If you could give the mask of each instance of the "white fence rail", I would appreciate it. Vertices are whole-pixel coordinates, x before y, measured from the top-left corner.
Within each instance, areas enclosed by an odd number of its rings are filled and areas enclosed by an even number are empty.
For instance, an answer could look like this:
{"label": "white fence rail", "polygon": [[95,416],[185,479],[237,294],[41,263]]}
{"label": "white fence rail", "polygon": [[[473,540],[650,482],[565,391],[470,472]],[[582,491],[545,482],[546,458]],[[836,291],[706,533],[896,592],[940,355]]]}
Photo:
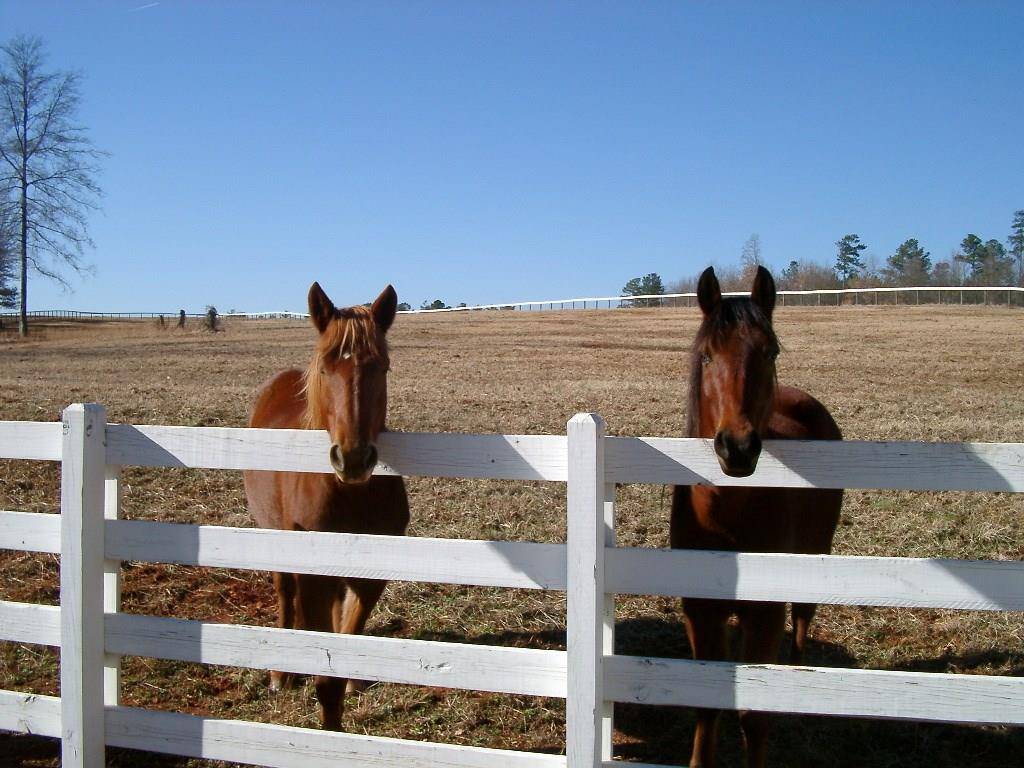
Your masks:
{"label": "white fence rail", "polygon": [[[891,296],[893,304],[920,304],[922,298],[941,304],[959,304],[979,302],[976,297],[981,296],[981,303],[1024,307],[1024,287],[1004,286],[911,286],[907,287],[884,287],[777,291],[780,306],[813,304],[820,305],[839,305],[844,303],[877,304]],[[427,309],[399,310],[399,314],[423,314],[494,310],[518,310],[529,311],[612,308],[644,306],[696,306],[697,293],[667,293],[627,296],[583,297],[523,301]],[[170,322],[179,317],[177,312],[89,312],[73,310],[37,310],[27,314],[32,318],[88,320],[148,319],[166,318]],[[218,314],[221,318],[307,320],[309,313],[286,310],[256,312],[230,312]],[[17,313],[0,313],[0,327],[4,320],[17,320]],[[205,313],[189,313],[185,316],[193,319],[205,317]],[[749,295],[746,291],[722,293],[726,296]]]}
{"label": "white fence rail", "polygon": [[[934,303],[964,304],[965,295],[969,300],[980,295],[983,303],[1000,304],[1004,303],[1008,306],[1024,306],[1024,287],[978,286],[912,286],[908,287],[889,287],[777,291],[780,306],[812,304],[821,305],[839,305],[846,302],[861,304],[878,304],[880,297],[892,297],[893,304],[920,304],[923,293],[926,300],[930,297]],[[667,293],[626,296],[582,297],[538,300],[440,308],[400,310],[400,314],[421,314],[462,312],[484,310],[519,310],[528,311],[615,308],[645,306],[687,307],[696,305],[697,293]],[[230,313],[224,316],[251,319],[307,319],[308,313],[288,311],[271,311],[252,313]],[[722,293],[726,296],[750,295],[747,291]]]}
{"label": "white fence rail", "polygon": [[[1015,304],[1024,305],[1024,300],[1015,300],[1011,297],[1024,295],[1024,287],[961,286],[953,287],[925,286],[887,287],[802,290],[781,290],[777,292],[779,304],[803,304],[807,297],[815,298],[818,305],[832,303],[838,305],[848,298],[857,303],[878,303],[878,297],[892,295],[896,304],[900,304],[900,296],[904,296],[903,303],[920,303],[921,294],[934,296],[940,304],[945,296],[945,303],[964,303],[964,296],[981,295],[986,304],[1004,298],[1007,305]],[[697,293],[666,293],[625,296],[585,297],[427,309],[414,309],[405,311],[410,314],[423,314],[443,312],[461,312],[475,310],[540,310],[632,307],[639,306],[696,306]],[[307,317],[304,313],[262,313],[256,316],[278,316]],[[749,291],[722,292],[726,296],[749,296]]]}
{"label": "white fence rail", "polygon": [[[119,466],[328,471],[326,435],[308,431],[108,425],[101,406],[69,406],[63,424],[0,422],[0,457],[62,461],[62,515],[0,511],[0,548],[61,554],[61,606],[0,602],[0,640],[61,647],[61,699],[0,690],[0,729],[62,737],[63,766],[101,766],[106,745],[287,768],[400,761],[419,766],[606,766],[610,763],[613,701],[899,719],[1024,725],[1024,678],[740,664],[617,656],[613,645],[615,593],[1004,611],[1024,609],[1024,563],[618,548],[614,540],[614,499],[616,482],[783,486],[1024,491],[1024,445],[768,441],[754,478],[735,479],[722,475],[707,440],[604,437],[601,418],[583,414],[570,421],[566,436],[385,434],[381,439],[379,472],[442,477],[524,479],[567,483],[568,543],[496,542],[262,530],[118,520]],[[566,591],[567,651],[554,651],[329,634],[118,613],[118,573],[121,560]],[[143,710],[119,706],[118,658],[125,655],[567,699],[566,755],[547,755],[380,738]]]}

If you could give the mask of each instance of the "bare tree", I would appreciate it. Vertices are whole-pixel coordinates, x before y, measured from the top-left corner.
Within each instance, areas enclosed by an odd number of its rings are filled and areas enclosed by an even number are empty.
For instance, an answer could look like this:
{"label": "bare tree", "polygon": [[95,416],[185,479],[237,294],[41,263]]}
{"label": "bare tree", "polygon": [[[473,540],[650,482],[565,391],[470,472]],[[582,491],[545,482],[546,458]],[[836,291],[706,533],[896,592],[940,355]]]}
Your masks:
{"label": "bare tree", "polygon": [[13,221],[5,215],[0,207],[0,308],[12,308],[16,306],[17,292],[14,286],[16,271],[16,259],[14,243],[14,230]]}
{"label": "bare tree", "polygon": [[1,202],[3,213],[15,219],[17,253],[20,267],[19,303],[20,307],[19,333],[27,335],[27,287],[29,270],[68,286],[60,268],[67,266],[79,273],[89,269],[84,260],[85,248],[94,247],[87,228],[87,213],[98,208],[98,200],[102,193],[94,179],[99,170],[98,162],[105,154],[96,149],[77,120],[80,76],[73,72],[44,72],[45,56],[40,38],[17,36],[0,48],[0,191],[6,192]]}
{"label": "bare tree", "polygon": [[763,265],[761,250],[760,238],[758,234],[754,233],[747,240],[744,244],[741,251],[741,265],[742,275],[744,282],[748,282],[752,281],[757,272],[757,267]]}

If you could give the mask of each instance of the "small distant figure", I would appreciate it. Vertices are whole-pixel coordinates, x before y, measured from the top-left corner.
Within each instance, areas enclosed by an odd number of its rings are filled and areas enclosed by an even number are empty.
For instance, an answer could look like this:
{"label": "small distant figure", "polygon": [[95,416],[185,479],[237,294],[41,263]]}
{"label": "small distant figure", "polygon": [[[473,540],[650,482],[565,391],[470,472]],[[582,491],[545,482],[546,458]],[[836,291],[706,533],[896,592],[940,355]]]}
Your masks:
{"label": "small distant figure", "polygon": [[158,318],[158,326],[161,330],[166,328],[166,323],[165,316],[161,314]]}
{"label": "small distant figure", "polygon": [[178,328],[184,328],[186,323],[186,317],[185,310],[181,309],[179,313],[179,317],[177,325]]}

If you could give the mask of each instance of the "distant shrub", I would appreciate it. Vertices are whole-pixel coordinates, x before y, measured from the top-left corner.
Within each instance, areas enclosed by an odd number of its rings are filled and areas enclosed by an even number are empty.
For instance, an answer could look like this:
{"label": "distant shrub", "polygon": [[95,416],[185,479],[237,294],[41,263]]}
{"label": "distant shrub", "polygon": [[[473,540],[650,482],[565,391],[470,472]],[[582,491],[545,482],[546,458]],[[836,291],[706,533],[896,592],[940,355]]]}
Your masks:
{"label": "distant shrub", "polygon": [[208,304],[203,320],[203,326],[205,330],[212,332],[220,331],[218,312],[214,306]]}

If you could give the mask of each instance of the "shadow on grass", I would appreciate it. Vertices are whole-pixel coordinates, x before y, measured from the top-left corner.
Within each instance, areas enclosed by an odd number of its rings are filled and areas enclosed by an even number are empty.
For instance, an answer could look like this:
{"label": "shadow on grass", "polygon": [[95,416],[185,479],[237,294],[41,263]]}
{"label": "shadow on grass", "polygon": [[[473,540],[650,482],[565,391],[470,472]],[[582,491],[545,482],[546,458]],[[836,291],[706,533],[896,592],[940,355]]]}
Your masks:
{"label": "shadow on grass", "polygon": [[[921,765],[931,768],[960,768],[966,764],[984,768],[1020,765],[1024,749],[1024,728],[986,727],[811,716],[773,715],[768,763],[779,768],[855,767],[892,768]],[[689,759],[695,721],[692,708],[658,707],[630,704],[615,704],[616,747],[614,755],[622,760],[685,766]],[[620,654],[689,658],[691,653],[682,623],[673,619],[639,618],[617,623],[616,650]],[[971,672],[1009,665],[1009,674],[1024,677],[1024,660],[1020,654],[994,651],[961,655],[947,654],[902,665],[899,670],[926,672]],[[743,765],[742,740],[736,714],[728,711],[722,717],[719,740],[719,754],[722,767]],[[857,660],[840,645],[810,640],[804,660],[811,666],[836,667],[858,667]],[[788,656],[789,635],[783,645],[782,658]]]}
{"label": "shadow on grass", "polygon": [[[61,745],[59,739],[30,735],[0,732],[0,767],[5,768],[59,768],[61,760]],[[179,768],[192,764],[196,764],[193,758],[179,756],[165,755],[111,747],[106,748],[106,767],[111,768],[134,768],[139,765],[148,768]]]}

